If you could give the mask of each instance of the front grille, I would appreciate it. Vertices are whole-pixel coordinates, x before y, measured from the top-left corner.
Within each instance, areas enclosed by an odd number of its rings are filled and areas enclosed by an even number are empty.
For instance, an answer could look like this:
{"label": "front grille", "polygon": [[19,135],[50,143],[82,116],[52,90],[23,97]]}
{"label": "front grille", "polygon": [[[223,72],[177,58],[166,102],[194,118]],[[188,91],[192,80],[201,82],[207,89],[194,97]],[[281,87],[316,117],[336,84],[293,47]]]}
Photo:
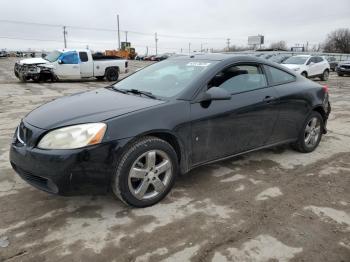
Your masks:
{"label": "front grille", "polygon": [[345,69],[350,69],[350,65],[341,65],[340,67],[344,68]]}
{"label": "front grille", "polygon": [[23,179],[33,186],[37,187],[42,190],[53,193],[57,193],[57,187],[49,180],[40,176],[35,175],[30,172],[23,169],[19,167],[13,163],[11,163],[13,168],[20,176]]}

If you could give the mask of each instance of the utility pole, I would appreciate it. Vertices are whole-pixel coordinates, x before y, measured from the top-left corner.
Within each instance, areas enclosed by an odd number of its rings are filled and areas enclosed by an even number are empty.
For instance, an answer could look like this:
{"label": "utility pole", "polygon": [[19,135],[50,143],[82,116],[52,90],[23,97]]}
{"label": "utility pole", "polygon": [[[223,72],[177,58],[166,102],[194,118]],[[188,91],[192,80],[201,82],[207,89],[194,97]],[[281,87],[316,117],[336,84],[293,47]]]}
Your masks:
{"label": "utility pole", "polygon": [[227,38],[227,51],[229,51],[230,45],[230,38]]}
{"label": "utility pole", "polygon": [[64,44],[64,48],[67,48],[67,43],[66,34],[67,36],[66,26],[63,26],[63,30]]}
{"label": "utility pole", "polygon": [[126,40],[124,41],[128,42],[128,31],[125,31],[125,34]]}
{"label": "utility pole", "polygon": [[191,43],[189,43],[189,47],[188,49],[189,51],[189,55],[191,52]]}
{"label": "utility pole", "polygon": [[157,31],[155,34],[155,50],[156,48],[155,52],[156,50],[156,55],[158,55],[158,44]]}
{"label": "utility pole", "polygon": [[119,14],[117,14],[117,20],[118,34],[118,49],[120,50],[121,49],[120,42],[120,33],[119,18]]}
{"label": "utility pole", "polygon": [[146,56],[148,56],[148,46],[146,46]]}

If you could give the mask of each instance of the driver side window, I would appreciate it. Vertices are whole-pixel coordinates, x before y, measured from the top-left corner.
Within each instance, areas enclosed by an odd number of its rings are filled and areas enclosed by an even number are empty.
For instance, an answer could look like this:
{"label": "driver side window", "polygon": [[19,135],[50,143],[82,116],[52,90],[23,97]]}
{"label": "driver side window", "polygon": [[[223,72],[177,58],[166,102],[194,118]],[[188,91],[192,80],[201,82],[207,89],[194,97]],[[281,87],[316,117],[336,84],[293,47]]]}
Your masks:
{"label": "driver side window", "polygon": [[76,52],[69,52],[62,54],[60,58],[63,64],[78,64],[79,62],[79,58]]}
{"label": "driver side window", "polygon": [[266,87],[267,83],[266,78],[259,65],[246,65],[242,64],[240,65],[235,65],[227,68],[218,73],[209,83],[208,86],[209,88],[214,86],[222,88],[226,90],[230,93],[233,94],[250,91]]}

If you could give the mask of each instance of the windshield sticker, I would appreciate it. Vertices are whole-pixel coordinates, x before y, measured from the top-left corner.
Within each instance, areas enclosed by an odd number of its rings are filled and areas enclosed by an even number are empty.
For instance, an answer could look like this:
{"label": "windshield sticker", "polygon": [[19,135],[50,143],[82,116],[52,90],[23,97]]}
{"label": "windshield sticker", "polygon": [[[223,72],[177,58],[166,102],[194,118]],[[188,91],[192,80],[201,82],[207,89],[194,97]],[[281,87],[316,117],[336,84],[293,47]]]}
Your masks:
{"label": "windshield sticker", "polygon": [[212,63],[197,62],[190,62],[185,66],[193,66],[202,67],[206,67],[210,65]]}

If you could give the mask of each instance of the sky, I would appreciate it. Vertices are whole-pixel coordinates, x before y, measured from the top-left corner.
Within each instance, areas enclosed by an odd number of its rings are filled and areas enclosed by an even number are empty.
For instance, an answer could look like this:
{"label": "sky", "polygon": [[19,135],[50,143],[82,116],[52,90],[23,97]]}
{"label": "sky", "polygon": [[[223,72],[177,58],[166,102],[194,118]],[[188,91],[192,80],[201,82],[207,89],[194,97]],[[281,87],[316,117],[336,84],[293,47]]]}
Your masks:
{"label": "sky", "polygon": [[[84,48],[88,46],[91,50],[99,51],[118,48],[117,27],[117,13],[120,17],[121,41],[125,41],[127,32],[128,39],[139,54],[145,54],[148,46],[149,53],[155,53],[155,31],[158,35],[158,53],[198,51],[202,49],[220,49],[227,46],[227,37],[232,45],[243,46],[247,45],[248,36],[261,34],[265,36],[265,48],[271,43],[282,40],[286,42],[289,47],[308,42],[310,46],[323,42],[329,32],[338,28],[350,28],[350,0],[339,0],[335,1],[323,0],[295,0],[291,1],[275,0],[246,0],[242,1],[230,0],[126,0],[55,0],[0,0],[1,13],[0,20],[0,49],[19,50],[50,50],[64,47],[63,40],[63,25],[67,26],[67,42],[68,48]],[[32,23],[32,24],[16,23],[12,21]]]}

